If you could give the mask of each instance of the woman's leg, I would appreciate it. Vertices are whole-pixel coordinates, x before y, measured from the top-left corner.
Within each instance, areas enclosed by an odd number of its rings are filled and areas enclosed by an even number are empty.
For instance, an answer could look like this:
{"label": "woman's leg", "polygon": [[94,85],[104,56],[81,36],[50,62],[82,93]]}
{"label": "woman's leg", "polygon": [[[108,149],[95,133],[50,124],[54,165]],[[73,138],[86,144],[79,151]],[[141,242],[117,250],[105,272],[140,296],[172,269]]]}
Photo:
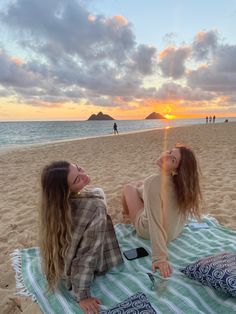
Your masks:
{"label": "woman's leg", "polygon": [[129,212],[126,201],[124,194],[124,190],[122,193],[122,208],[123,206],[122,214],[125,215],[129,215]]}
{"label": "woman's leg", "polygon": [[143,202],[140,198],[137,191],[136,187],[130,184],[126,184],[123,189],[122,202],[124,213],[127,213],[129,216],[132,223],[134,224],[136,216],[139,210],[143,208],[144,206]]}

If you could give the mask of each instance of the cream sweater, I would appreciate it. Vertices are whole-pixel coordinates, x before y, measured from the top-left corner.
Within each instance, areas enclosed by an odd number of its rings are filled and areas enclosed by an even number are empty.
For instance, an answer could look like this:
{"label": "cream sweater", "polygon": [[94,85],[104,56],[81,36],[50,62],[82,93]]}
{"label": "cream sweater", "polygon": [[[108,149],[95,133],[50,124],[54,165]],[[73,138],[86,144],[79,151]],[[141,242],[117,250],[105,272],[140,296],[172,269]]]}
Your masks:
{"label": "cream sweater", "polygon": [[139,212],[136,218],[135,227],[138,235],[146,239],[150,239],[152,251],[152,262],[158,262],[167,260],[168,258],[167,246],[168,242],[176,238],[182,231],[185,223],[185,219],[179,212],[174,186],[171,176],[162,174],[158,175],[153,175],[147,178],[141,188],[138,188],[139,195],[144,200],[144,209]]}

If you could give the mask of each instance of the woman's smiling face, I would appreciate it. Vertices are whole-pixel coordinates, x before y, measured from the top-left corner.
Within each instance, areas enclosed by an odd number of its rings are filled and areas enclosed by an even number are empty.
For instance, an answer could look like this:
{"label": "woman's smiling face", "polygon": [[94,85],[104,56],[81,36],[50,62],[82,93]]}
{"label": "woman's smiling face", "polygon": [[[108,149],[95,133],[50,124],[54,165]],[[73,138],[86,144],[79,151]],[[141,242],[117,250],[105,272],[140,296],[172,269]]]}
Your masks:
{"label": "woman's smiling face", "polygon": [[161,169],[170,174],[174,174],[176,173],[180,163],[181,157],[180,150],[177,148],[173,148],[169,151],[163,152],[160,156],[157,161],[157,164]]}
{"label": "woman's smiling face", "polygon": [[69,169],[69,171],[67,179],[70,191],[73,192],[78,192],[82,190],[86,185],[90,183],[90,177],[88,176],[83,168],[78,166],[77,164],[70,164]]}

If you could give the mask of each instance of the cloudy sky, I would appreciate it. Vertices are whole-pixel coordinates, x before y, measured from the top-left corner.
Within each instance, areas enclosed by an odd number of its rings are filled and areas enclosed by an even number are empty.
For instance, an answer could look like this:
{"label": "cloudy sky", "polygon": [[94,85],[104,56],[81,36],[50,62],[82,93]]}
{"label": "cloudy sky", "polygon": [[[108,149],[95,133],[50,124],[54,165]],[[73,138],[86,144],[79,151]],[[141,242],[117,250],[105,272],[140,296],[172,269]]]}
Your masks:
{"label": "cloudy sky", "polygon": [[203,117],[209,114],[225,117],[236,116],[236,1],[230,0],[221,1],[205,0],[194,1],[184,0],[148,1],[126,0],[0,0],[0,120],[59,120],[66,119],[81,120],[86,119],[93,113],[102,111],[111,115],[117,119],[142,119],[151,112],[155,111],[170,117]]}

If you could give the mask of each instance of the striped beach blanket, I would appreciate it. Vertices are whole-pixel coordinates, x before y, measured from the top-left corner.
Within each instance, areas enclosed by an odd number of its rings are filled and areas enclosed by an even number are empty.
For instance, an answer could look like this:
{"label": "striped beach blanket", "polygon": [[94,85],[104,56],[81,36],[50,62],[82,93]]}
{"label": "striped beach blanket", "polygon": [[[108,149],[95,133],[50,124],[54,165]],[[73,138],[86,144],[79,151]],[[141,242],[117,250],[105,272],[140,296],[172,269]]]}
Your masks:
{"label": "striped beach blanket", "polygon": [[[139,292],[143,292],[147,297],[155,311],[161,314],[176,313],[195,314],[236,313],[236,299],[199,283],[184,276],[179,270],[188,264],[203,257],[223,252],[236,252],[236,231],[234,231],[219,225],[215,219],[210,217],[205,217],[203,220],[210,228],[194,228],[190,225],[186,225],[182,235],[168,245],[169,258],[174,270],[173,275],[167,280],[162,279],[157,273],[153,274],[155,280],[154,285],[150,278],[151,267],[150,248],[150,242],[139,238],[131,225],[119,224],[115,226],[116,232],[122,251],[142,246],[149,252],[149,256],[131,261],[124,259],[124,264],[110,270],[106,275],[96,278],[92,286],[92,295],[101,300],[103,304],[101,308],[103,310],[111,308],[116,304]],[[53,314],[64,313],[82,313],[78,305],[65,287],[62,281],[58,290],[53,294],[48,294],[46,286],[46,282],[42,272],[38,248],[28,248],[30,249],[15,250],[12,254],[12,258],[13,266],[16,272],[16,284],[20,294],[31,296],[39,305],[43,313]]]}

